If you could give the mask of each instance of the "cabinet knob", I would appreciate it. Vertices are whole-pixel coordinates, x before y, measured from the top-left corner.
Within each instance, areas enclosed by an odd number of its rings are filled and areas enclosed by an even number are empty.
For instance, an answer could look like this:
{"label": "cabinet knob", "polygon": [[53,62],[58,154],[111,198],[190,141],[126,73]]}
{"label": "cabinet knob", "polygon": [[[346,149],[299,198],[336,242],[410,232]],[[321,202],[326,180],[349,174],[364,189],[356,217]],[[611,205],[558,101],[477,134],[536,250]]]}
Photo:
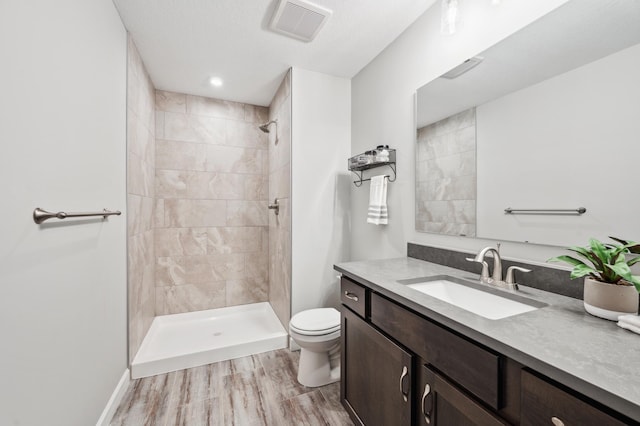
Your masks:
{"label": "cabinet knob", "polygon": [[425,406],[426,399],[430,396],[431,392],[431,388],[428,382],[425,386],[421,401],[421,407],[424,418],[426,424],[430,424],[431,420],[431,413],[433,402],[433,398],[429,398],[429,403],[430,407],[428,410]]}
{"label": "cabinet knob", "polygon": [[402,373],[400,377],[400,390],[404,401],[408,403],[408,399],[409,391],[408,387],[407,385],[407,390],[405,393],[405,387],[404,385],[405,381],[408,377],[408,370],[406,366],[403,366]]}
{"label": "cabinet knob", "polygon": [[563,426],[565,425],[563,421],[557,417],[553,416],[552,418],[551,416],[551,423],[555,426]]}
{"label": "cabinet knob", "polygon": [[356,302],[358,302],[359,299],[357,295],[353,293],[346,291],[344,291],[344,296],[347,298]]}

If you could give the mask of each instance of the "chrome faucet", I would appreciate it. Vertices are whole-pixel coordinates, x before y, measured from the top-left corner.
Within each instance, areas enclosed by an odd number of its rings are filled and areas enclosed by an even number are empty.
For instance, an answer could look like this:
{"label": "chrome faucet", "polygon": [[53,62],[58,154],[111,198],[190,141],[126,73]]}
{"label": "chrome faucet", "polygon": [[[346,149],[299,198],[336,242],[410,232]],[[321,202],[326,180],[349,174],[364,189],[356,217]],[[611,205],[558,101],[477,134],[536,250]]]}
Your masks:
{"label": "chrome faucet", "polygon": [[505,287],[511,290],[518,290],[518,285],[515,279],[514,275],[514,271],[519,271],[527,273],[532,271],[529,269],[524,268],[516,266],[510,266],[507,270],[506,278],[505,283]]}
{"label": "chrome faucet", "polygon": [[488,274],[482,282],[489,283],[502,281],[502,264],[501,259],[499,253],[499,249],[500,245],[498,243],[498,248],[486,247],[479,252],[473,260],[474,262],[483,263],[483,270],[486,263],[484,259],[486,254],[490,252],[493,256],[493,263],[492,278],[488,280]]}
{"label": "chrome faucet", "polygon": [[[480,282],[502,288],[505,288],[511,290],[518,290],[518,284],[515,282],[514,271],[529,272],[531,270],[516,266],[509,267],[507,273],[506,281],[502,281],[502,262],[499,252],[500,244],[497,244],[497,248],[490,247],[486,247],[477,254],[475,258],[466,258],[466,260],[479,263],[482,265],[482,269],[480,277]],[[490,252],[492,254],[494,262],[491,279],[489,276],[489,268],[487,263],[484,259],[486,254]]]}

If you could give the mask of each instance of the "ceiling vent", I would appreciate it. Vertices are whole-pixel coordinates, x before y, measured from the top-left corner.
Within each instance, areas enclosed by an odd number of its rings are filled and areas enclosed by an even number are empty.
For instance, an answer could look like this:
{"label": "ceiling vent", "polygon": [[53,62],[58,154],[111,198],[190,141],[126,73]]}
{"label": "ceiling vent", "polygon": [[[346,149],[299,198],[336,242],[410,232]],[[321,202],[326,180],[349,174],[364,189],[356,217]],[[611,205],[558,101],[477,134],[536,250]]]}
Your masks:
{"label": "ceiling vent", "polygon": [[272,30],[297,39],[308,42],[314,39],[332,13],[332,11],[314,4],[300,0],[280,0],[272,19],[270,26]]}

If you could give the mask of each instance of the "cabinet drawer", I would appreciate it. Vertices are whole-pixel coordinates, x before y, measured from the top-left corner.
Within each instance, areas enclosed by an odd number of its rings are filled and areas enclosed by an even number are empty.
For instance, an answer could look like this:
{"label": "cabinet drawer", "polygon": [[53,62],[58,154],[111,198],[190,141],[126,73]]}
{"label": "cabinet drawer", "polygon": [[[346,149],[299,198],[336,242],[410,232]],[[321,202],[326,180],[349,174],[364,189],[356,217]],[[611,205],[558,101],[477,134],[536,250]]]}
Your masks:
{"label": "cabinet drawer", "polygon": [[568,426],[577,425],[601,425],[614,426],[626,424],[577,397],[550,383],[524,370],[521,374],[521,426],[562,425]]}
{"label": "cabinet drawer", "polygon": [[341,302],[363,318],[366,318],[366,289],[353,281],[343,276],[341,279]]}
{"label": "cabinet drawer", "polygon": [[424,359],[429,364],[497,411],[503,405],[500,399],[500,355],[475,344],[412,312],[372,292],[370,296],[370,310],[371,322]]}

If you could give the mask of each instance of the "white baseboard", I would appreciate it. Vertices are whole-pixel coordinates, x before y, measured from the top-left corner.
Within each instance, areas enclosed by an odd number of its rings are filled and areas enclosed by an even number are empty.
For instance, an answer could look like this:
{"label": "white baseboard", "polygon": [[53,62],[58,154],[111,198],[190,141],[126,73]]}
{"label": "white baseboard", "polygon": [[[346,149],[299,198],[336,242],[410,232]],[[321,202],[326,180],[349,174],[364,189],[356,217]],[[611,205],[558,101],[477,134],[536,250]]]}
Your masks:
{"label": "white baseboard", "polygon": [[129,369],[126,369],[111,396],[99,419],[98,420],[96,426],[108,426],[112,419],[114,414],[130,384],[130,373]]}

